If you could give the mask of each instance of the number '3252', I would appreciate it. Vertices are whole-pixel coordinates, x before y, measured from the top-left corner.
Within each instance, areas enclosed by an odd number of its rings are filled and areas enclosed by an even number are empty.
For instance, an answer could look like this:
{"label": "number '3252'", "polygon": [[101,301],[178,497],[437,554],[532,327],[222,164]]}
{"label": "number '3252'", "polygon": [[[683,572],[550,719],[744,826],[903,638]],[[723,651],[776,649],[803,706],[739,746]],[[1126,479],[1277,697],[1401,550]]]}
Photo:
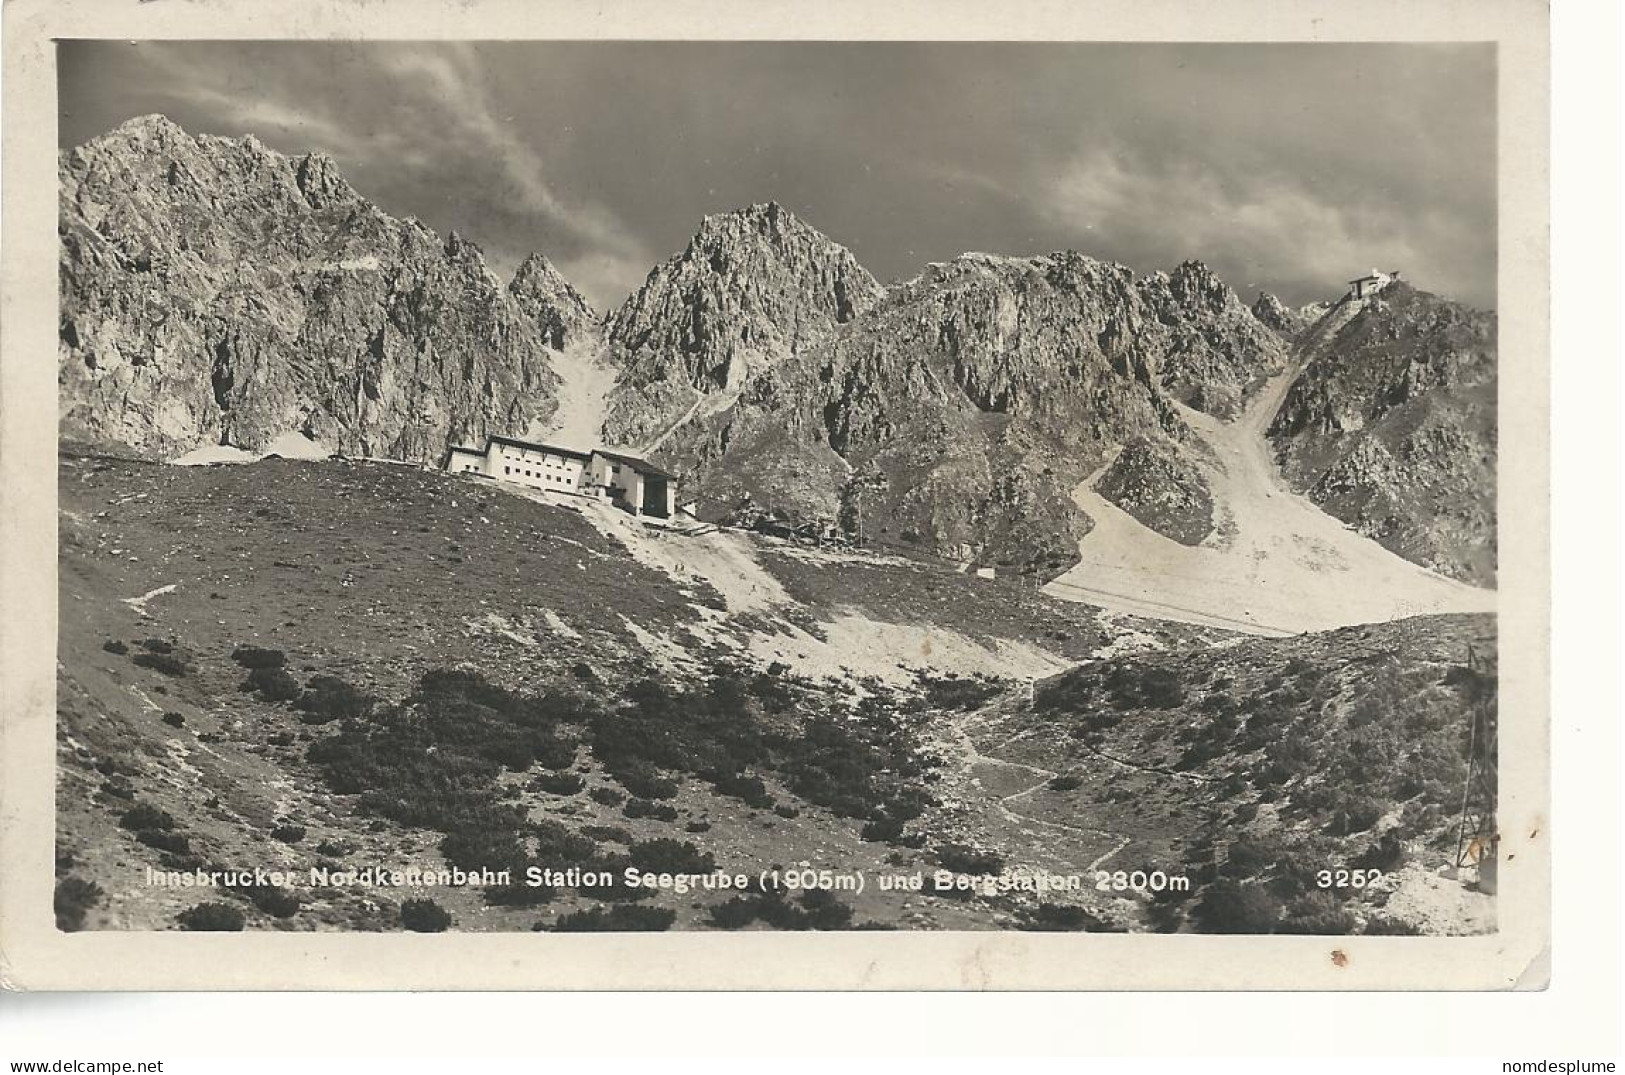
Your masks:
{"label": "number '3252'", "polygon": [[1316,872],[1316,886],[1323,889],[1340,888],[1365,888],[1372,887],[1383,879],[1385,875],[1383,871],[1376,869],[1327,869]]}

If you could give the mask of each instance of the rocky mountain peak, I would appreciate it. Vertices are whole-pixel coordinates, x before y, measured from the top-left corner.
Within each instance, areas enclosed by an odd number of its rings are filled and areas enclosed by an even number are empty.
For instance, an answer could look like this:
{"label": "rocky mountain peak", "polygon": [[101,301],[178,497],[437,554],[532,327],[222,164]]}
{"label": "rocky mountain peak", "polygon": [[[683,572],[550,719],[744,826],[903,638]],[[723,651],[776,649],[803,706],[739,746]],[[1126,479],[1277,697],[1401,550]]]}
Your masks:
{"label": "rocky mountain peak", "polygon": [[1276,333],[1264,327],[1221,278],[1200,261],[1187,261],[1170,272],[1153,273],[1136,281],[1137,290],[1155,324],[1146,328],[1145,348],[1156,355],[1159,380],[1176,398],[1198,409],[1223,417],[1235,416],[1247,396],[1268,376],[1284,367],[1286,345]]}
{"label": "rocky mountain peak", "polygon": [[297,159],[295,167],[296,183],[313,207],[319,207],[358,201],[360,196],[342,175],[337,164],[331,157],[321,153],[311,153]]}
{"label": "rocky mountain peak", "polygon": [[540,253],[530,253],[520,265],[508,285],[508,291],[522,307],[534,316],[553,350],[562,350],[576,340],[597,334],[599,318],[585,297]]}
{"label": "rocky mountain peak", "polygon": [[1289,338],[1300,332],[1305,326],[1305,320],[1299,312],[1288,308],[1275,294],[1261,290],[1250,309],[1254,317],[1262,324],[1284,337]]}
{"label": "rocky mountain peak", "polygon": [[845,248],[777,203],[769,202],[706,217],[684,249],[654,268],[644,283],[610,319],[608,336],[612,359],[620,369],[617,398],[611,409],[609,435],[621,443],[638,444],[696,403],[697,396],[738,388],[752,373],[770,367],[880,302],[885,291]]}

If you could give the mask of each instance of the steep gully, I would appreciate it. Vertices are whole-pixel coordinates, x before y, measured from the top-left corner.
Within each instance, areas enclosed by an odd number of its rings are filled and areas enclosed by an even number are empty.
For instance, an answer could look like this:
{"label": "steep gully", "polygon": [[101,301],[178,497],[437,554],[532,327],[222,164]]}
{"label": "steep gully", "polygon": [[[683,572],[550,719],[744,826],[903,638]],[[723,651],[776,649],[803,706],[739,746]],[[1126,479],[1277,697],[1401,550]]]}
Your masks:
{"label": "steep gully", "polygon": [[1253,634],[1280,636],[1424,614],[1494,611],[1496,593],[1443,577],[1398,557],[1288,490],[1279,479],[1264,433],[1303,367],[1299,363],[1270,380],[1242,416],[1229,424],[1182,406],[1183,417],[1213,453],[1207,471],[1221,523],[1216,533],[1200,546],[1186,546],[1151,531],[1093,490],[1102,468],[1074,489],[1073,500],[1097,522],[1079,545],[1080,563],[1044,588],[1049,595],[1147,617],[1221,627]]}

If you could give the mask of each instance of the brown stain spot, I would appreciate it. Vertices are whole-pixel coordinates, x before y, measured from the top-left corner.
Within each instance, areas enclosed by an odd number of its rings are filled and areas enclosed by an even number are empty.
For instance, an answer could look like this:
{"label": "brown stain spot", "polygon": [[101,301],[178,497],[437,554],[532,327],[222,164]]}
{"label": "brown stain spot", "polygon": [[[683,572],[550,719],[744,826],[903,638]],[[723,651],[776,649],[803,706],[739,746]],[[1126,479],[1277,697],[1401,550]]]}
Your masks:
{"label": "brown stain spot", "polygon": [[922,656],[929,657],[932,652],[932,645],[930,637],[928,633],[922,641],[921,650]]}
{"label": "brown stain spot", "polygon": [[1349,961],[1347,954],[1342,949],[1333,949],[1330,955],[1331,961],[1334,966],[1341,968],[1346,967]]}
{"label": "brown stain spot", "polygon": [[1541,829],[1538,824],[1530,829],[1528,839],[1533,840],[1540,835]]}

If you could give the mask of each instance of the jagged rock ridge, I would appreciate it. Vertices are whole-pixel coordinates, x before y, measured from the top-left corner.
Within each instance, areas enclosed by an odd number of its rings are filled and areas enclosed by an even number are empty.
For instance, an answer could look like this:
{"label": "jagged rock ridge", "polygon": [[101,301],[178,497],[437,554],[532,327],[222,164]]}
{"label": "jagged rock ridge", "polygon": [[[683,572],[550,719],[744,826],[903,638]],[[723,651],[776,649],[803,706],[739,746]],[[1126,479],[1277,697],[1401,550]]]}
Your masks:
{"label": "jagged rock ridge", "polygon": [[1078,483],[1110,461],[1096,489],[1152,529],[1185,543],[1202,542],[1216,520],[1200,452],[1175,403],[1229,419],[1292,356],[1309,365],[1270,432],[1284,472],[1320,504],[1402,554],[1467,579],[1493,578],[1494,336],[1470,312],[1395,284],[1372,302],[1290,309],[1266,294],[1249,307],[1198,261],[1146,277],[1069,252],[1024,259],[969,253],[884,290],[844,248],[773,202],[707,218],[687,248],[662,264],[606,323],[540,254],[503,284],[470,242],[387,216],[360,196],[319,153],[287,158],[253,140],[190,136],[162,117],[141,117],[61,158],[62,432],[72,438],[111,440],[165,456],[210,443],[265,450],[293,431],[340,452],[429,460],[450,442],[551,427],[563,368],[616,378],[605,421],[580,435],[649,450],[680,473],[713,516],[796,520],[887,543],[1050,574],[1067,567],[1091,522],[1071,499]]}
{"label": "jagged rock ridge", "polygon": [[[1192,288],[1206,271],[1192,265],[1172,278],[1139,280],[1125,267],[1064,252],[1032,259],[965,254],[891,290],[879,304],[751,380],[729,409],[690,422],[667,442],[661,453],[722,511],[759,512],[839,527],[872,543],[893,543],[1052,576],[1075,562],[1077,541],[1092,523],[1072,502],[1071,490],[1131,439],[1171,461],[1194,450],[1189,431],[1163,388],[1163,375],[1181,379],[1204,363],[1222,369],[1236,400],[1258,377],[1249,364],[1276,369],[1283,350],[1229,293]],[[1198,524],[1189,513],[1172,522],[1184,541]],[[1233,313],[1247,326],[1233,338],[1222,330]],[[1219,314],[1213,326],[1199,323],[1204,302]],[[1193,466],[1177,469],[1198,487],[1202,479]]]}
{"label": "jagged rock ridge", "polygon": [[1125,510],[1144,526],[1186,545],[1198,545],[1215,530],[1215,518],[1213,497],[1201,470],[1182,454],[1168,450],[1167,446],[1138,437],[1129,443],[1096,482],[1094,487],[1103,497]]}
{"label": "jagged rock ridge", "polygon": [[416,460],[436,458],[448,441],[523,428],[552,413],[556,380],[547,356],[593,320],[583,300],[538,256],[527,262],[510,287],[495,277],[475,245],[454,234],[443,240],[416,220],[394,220],[357,193],[325,155],[283,156],[253,138],[193,137],[162,116],[143,116],[63,155],[59,163],[61,259],[60,391],[62,434],[72,438],[113,441],[166,457],[213,443],[260,451],[295,432],[330,450]]}
{"label": "jagged rock ridge", "polygon": [[[709,218],[686,250],[660,268],[612,321],[611,348],[624,364],[606,428],[610,439],[643,444],[682,474],[713,514],[738,521],[767,516],[795,524],[837,528],[871,543],[893,543],[1052,575],[1075,562],[1077,541],[1092,524],[1071,499],[1074,487],[1131,440],[1159,476],[1178,475],[1177,489],[1152,491],[1150,470],[1119,493],[1147,506],[1147,525],[1187,543],[1211,530],[1211,507],[1200,471],[1186,456],[1195,446],[1172,400],[1227,418],[1284,363],[1287,347],[1211,271],[1196,261],[1147,277],[1069,251],[1032,259],[968,253],[882,293],[845,250],[775,205]],[[862,302],[836,302],[841,279],[864,281]],[[739,341],[776,340],[765,361]],[[741,279],[734,267],[747,263],[755,272]],[[764,242],[777,233],[797,242]]]}

